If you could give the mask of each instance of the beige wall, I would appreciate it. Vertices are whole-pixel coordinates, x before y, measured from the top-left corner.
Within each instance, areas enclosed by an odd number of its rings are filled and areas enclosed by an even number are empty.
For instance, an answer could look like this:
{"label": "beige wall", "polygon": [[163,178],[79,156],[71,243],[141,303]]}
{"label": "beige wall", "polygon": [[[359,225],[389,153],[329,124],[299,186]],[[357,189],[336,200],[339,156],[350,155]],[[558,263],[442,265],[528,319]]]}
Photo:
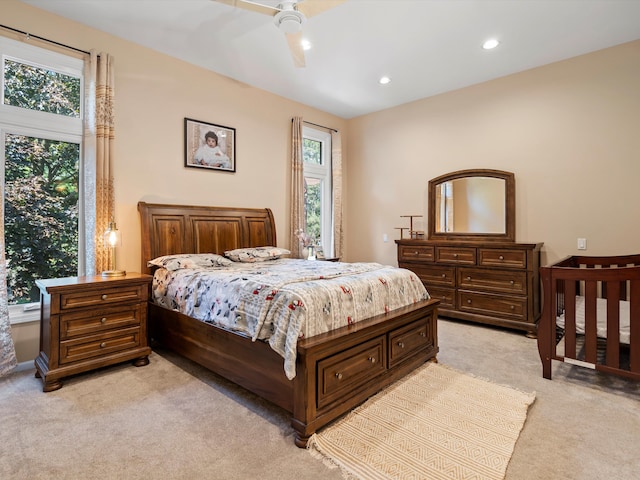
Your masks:
{"label": "beige wall", "polygon": [[[345,231],[350,261],[371,260],[397,265],[394,240],[400,237],[394,227],[408,226],[402,215],[426,215],[427,181],[432,178],[453,171],[471,168],[486,168],[513,171],[516,179],[516,239],[523,242],[544,242],[541,261],[548,263],[570,254],[607,255],[640,253],[640,61],[640,41],[626,44],[354,119],[349,122],[348,170],[350,180],[346,189],[350,220]],[[586,237],[588,249],[583,253],[577,250],[577,237]],[[382,242],[386,232],[390,242]]]}

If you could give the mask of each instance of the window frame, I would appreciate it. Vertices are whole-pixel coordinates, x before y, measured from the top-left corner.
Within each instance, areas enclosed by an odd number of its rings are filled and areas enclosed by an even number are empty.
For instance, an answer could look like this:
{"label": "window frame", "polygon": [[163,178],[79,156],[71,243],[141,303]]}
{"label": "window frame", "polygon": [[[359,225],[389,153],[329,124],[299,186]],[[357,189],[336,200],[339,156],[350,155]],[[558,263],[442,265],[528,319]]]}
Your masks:
{"label": "window frame", "polygon": [[[6,135],[20,135],[78,144],[80,153],[78,169],[79,209],[80,215],[78,226],[78,272],[85,271],[84,247],[86,233],[84,227],[83,210],[84,188],[83,131],[85,112],[85,60],[76,57],[56,52],[0,36],[0,66],[2,73],[0,77],[0,150],[3,160],[0,164],[0,188],[2,195],[2,208],[4,208],[4,187]],[[74,77],[80,79],[80,108],[78,117],[67,116],[4,104],[4,82],[5,60],[16,62]],[[24,323],[40,320],[39,301],[25,304],[9,305],[10,324]]]}
{"label": "window frame", "polygon": [[330,132],[303,125],[303,138],[320,142],[321,146],[320,152],[321,156],[321,161],[320,165],[308,163],[303,161],[303,177],[316,179],[322,181],[321,220],[321,237],[318,241],[323,248],[325,256],[329,257],[333,257],[334,247],[333,228],[333,196],[332,173],[332,161],[331,154],[332,148]]}

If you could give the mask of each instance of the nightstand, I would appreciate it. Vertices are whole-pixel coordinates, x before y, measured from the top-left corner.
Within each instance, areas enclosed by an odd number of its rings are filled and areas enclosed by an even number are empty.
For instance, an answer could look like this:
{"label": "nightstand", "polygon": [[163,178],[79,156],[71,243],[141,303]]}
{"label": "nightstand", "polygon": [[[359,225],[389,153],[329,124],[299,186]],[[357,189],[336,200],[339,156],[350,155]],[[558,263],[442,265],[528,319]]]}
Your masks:
{"label": "nightstand", "polygon": [[114,277],[92,276],[37,280],[36,284],[40,288],[41,303],[40,352],[35,360],[36,376],[43,379],[43,391],[48,392],[62,388],[62,378],[126,361],[133,361],[134,366],[143,366],[149,363],[148,356],[151,352],[147,338],[147,304],[152,276],[129,272],[126,276]]}

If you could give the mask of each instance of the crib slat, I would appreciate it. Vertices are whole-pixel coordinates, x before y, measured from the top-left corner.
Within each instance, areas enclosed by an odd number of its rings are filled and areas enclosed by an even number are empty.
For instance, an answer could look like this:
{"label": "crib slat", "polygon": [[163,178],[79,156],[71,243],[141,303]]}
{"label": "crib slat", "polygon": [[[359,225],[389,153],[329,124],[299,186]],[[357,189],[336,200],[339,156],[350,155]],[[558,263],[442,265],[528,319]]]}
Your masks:
{"label": "crib slat", "polygon": [[576,358],[576,282],[565,282],[565,289],[564,299],[565,309],[565,356],[571,358]]}
{"label": "crib slat", "polygon": [[588,363],[597,364],[597,281],[585,281],[585,359]]}
{"label": "crib slat", "polygon": [[620,331],[620,288],[621,282],[602,282],[609,287],[606,289],[607,295],[607,333],[606,364],[610,367],[619,368],[620,364],[620,336],[618,332]]}
{"label": "crib slat", "polygon": [[637,373],[640,373],[640,279],[635,279],[630,282],[630,348],[630,371]]}

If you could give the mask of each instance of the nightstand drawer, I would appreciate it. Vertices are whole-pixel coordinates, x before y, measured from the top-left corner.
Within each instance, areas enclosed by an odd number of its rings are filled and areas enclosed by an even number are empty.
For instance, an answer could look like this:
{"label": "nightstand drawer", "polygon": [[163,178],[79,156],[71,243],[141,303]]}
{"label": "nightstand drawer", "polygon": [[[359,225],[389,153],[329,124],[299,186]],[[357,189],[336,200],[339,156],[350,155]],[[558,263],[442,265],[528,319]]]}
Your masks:
{"label": "nightstand drawer", "polygon": [[133,327],[125,329],[113,331],[110,333],[79,338],[60,342],[60,364],[65,364],[95,357],[99,357],[121,351],[132,349],[140,346],[140,327]]}
{"label": "nightstand drawer", "polygon": [[147,288],[143,286],[130,285],[132,286],[123,286],[67,293],[60,295],[60,309],[64,310],[87,307],[96,307],[109,304],[139,301],[137,302],[147,301]]}
{"label": "nightstand drawer", "polygon": [[113,307],[106,309],[102,309],[61,314],[60,317],[60,339],[65,340],[75,337],[89,335],[115,329],[119,329],[134,326],[139,326],[141,322],[142,312],[143,308],[139,305],[135,305],[123,308]]}

